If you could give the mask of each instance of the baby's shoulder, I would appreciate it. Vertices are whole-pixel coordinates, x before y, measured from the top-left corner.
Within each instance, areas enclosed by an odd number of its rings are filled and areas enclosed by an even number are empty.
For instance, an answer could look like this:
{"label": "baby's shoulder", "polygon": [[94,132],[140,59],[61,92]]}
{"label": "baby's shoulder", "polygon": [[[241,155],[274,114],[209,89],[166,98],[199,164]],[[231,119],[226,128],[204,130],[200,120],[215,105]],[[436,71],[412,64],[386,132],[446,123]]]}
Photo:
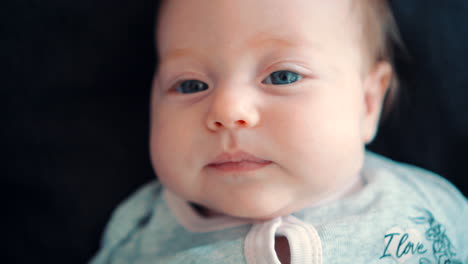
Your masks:
{"label": "baby's shoulder", "polygon": [[[376,206],[386,219],[391,219],[390,222],[381,221],[383,230],[389,230],[385,237],[397,238],[397,233],[407,230],[408,237],[412,236],[413,241],[421,241],[427,250],[433,247],[434,254],[440,253],[436,247],[444,247],[452,252],[449,257],[455,258],[455,251],[458,259],[467,260],[467,256],[463,250],[468,242],[468,237],[464,234],[468,233],[468,202],[465,196],[451,183],[440,175],[416,166],[392,160],[371,152],[366,154],[366,160],[363,170],[365,178],[369,180],[368,187],[379,198]],[[387,256],[385,252],[390,252],[390,243],[387,239],[387,247],[382,256]],[[404,244],[404,240],[399,240],[399,244]]]}
{"label": "baby's shoulder", "polygon": [[367,153],[364,171],[369,174],[371,180],[378,188],[386,199],[387,203],[394,205],[395,208],[402,208],[409,205],[413,209],[417,208],[429,211],[448,226],[453,226],[460,232],[464,233],[468,232],[468,226],[465,224],[468,219],[468,201],[464,195],[451,183],[441,176],[419,167],[392,160],[374,153]]}
{"label": "baby's shoulder", "polygon": [[162,191],[162,187],[158,181],[154,180],[142,186],[138,189],[121,203],[117,207],[114,211],[108,223],[101,243],[108,246],[119,242],[131,232],[134,228],[142,225],[150,219],[156,202],[160,198]]}
{"label": "baby's shoulder", "polygon": [[417,196],[428,202],[435,205],[449,205],[455,212],[466,211],[468,207],[467,199],[464,196],[455,186],[446,179],[439,175],[428,170],[409,164],[392,160],[386,157],[371,152],[367,152],[366,157],[365,166],[364,170],[373,175],[370,177],[375,177],[377,181],[387,183],[391,182],[409,197],[413,196]]}

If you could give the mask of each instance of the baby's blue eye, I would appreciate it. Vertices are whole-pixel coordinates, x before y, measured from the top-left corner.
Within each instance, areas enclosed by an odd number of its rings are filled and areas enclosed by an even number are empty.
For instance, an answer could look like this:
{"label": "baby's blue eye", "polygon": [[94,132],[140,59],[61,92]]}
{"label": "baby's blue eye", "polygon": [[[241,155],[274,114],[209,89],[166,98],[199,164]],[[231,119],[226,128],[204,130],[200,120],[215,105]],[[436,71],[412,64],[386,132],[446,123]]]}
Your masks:
{"label": "baby's blue eye", "polygon": [[296,82],[302,78],[302,76],[295,72],[282,70],[283,71],[277,71],[270,74],[263,82],[263,83],[267,84],[280,85],[284,85]]}
{"label": "baby's blue eye", "polygon": [[208,85],[206,83],[196,80],[186,80],[179,84],[179,85],[176,89],[177,92],[185,94],[200,92],[208,89]]}

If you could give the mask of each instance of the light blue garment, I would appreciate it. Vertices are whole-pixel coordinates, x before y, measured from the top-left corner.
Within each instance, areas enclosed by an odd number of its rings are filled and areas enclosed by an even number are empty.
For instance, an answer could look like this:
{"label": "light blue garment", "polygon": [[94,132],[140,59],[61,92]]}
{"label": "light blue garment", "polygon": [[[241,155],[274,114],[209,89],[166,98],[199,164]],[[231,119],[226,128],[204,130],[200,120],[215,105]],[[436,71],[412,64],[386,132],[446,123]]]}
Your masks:
{"label": "light blue garment", "polygon": [[[367,153],[362,175],[366,182],[364,188],[357,193],[343,199],[318,207],[305,209],[293,214],[296,218],[313,226],[318,232],[322,245],[323,263],[417,263],[421,264],[432,263],[462,263],[468,264],[468,203],[466,198],[453,186],[441,177],[420,168],[395,162],[372,153]],[[161,195],[163,187],[156,182],[151,182],[139,190],[119,206],[108,225],[103,238],[100,250],[91,262],[92,264],[113,263],[235,263],[246,263],[244,255],[244,240],[252,225],[243,225],[216,231],[201,233],[191,233],[179,224]]]}

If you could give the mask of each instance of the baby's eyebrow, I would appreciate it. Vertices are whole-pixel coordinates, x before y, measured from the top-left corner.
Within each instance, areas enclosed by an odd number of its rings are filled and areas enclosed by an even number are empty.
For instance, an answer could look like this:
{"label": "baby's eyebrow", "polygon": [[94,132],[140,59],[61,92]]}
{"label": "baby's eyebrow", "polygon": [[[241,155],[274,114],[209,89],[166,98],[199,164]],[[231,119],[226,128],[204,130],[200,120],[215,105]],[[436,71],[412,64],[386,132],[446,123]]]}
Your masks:
{"label": "baby's eyebrow", "polygon": [[[273,35],[266,33],[258,33],[253,37],[247,40],[244,48],[248,50],[260,50],[264,49],[268,47],[278,47],[282,49],[287,49],[304,46],[311,45],[315,47],[317,46],[309,41],[303,40],[292,40],[292,38],[287,38],[280,36]],[[174,60],[182,58],[192,58],[199,59],[203,57],[203,54],[197,53],[195,49],[185,48],[174,48],[164,53],[162,57],[160,57],[160,66]]]}
{"label": "baby's eyebrow", "polygon": [[247,43],[247,47],[250,48],[255,49],[259,49],[269,45],[273,45],[282,47],[283,48],[289,48],[298,46],[301,44],[298,42],[294,42],[286,38],[278,36],[271,35],[266,33],[259,33],[250,39]]}
{"label": "baby's eyebrow", "polygon": [[163,64],[173,60],[176,60],[180,58],[189,57],[198,57],[197,53],[195,53],[192,49],[188,48],[177,48],[171,50],[165,54],[160,59],[160,64]]}

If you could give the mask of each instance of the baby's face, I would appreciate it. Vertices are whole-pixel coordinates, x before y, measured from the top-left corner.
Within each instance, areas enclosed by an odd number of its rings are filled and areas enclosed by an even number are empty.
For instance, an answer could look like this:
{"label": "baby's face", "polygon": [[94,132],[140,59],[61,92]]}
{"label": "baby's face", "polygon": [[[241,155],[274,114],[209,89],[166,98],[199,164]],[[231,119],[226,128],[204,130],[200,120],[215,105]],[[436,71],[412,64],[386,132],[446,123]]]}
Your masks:
{"label": "baby's face", "polygon": [[348,185],[359,173],[363,160],[364,146],[374,135],[382,98],[391,70],[387,64],[374,65],[373,70],[366,70],[363,66],[368,58],[363,53],[359,33],[358,18],[351,6],[351,0],[289,0],[200,0],[194,1],[168,0],[161,12],[157,41],[160,64],[153,83],[151,129],[151,150],[152,162],[160,181],[168,188],[183,198],[224,214],[240,217],[263,219],[284,215],[319,202]]}

